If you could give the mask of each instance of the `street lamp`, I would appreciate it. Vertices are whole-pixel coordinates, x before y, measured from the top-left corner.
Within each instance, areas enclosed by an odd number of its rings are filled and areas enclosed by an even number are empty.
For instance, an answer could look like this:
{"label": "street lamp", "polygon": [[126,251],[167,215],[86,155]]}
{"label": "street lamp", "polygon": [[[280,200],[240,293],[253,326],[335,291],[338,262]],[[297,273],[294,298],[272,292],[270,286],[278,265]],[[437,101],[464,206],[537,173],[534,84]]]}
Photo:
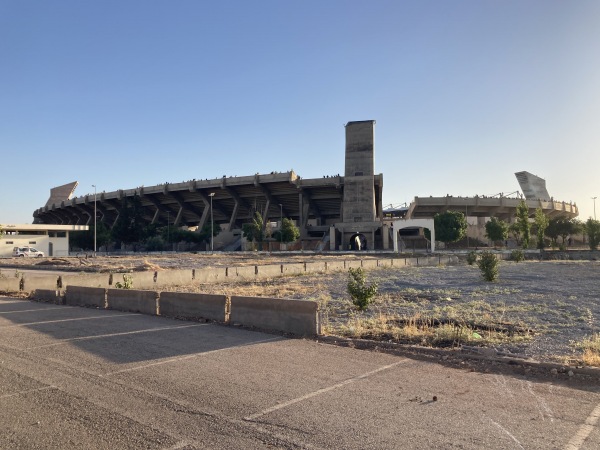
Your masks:
{"label": "street lamp", "polygon": [[280,247],[280,251],[283,238],[283,218],[282,205],[281,203],[279,204],[280,208]]}
{"label": "street lamp", "polygon": [[597,198],[598,197],[592,197],[592,198],[594,202],[594,220],[596,220],[596,215],[595,202]]}
{"label": "street lamp", "polygon": [[97,248],[97,192],[96,185],[92,185],[94,188],[94,255],[96,254]]}
{"label": "street lamp", "polygon": [[211,223],[211,231],[210,229],[211,237],[211,252],[215,251],[214,250],[214,230],[213,209],[213,198],[215,194],[214,192],[209,194],[210,199],[210,203]]}

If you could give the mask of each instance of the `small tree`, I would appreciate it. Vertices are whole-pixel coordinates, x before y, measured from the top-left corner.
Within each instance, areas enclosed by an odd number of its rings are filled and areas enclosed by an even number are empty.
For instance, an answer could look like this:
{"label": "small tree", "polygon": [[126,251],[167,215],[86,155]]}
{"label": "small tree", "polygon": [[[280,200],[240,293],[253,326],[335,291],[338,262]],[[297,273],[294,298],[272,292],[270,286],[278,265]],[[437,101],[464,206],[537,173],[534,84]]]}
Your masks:
{"label": "small tree", "polygon": [[549,220],[547,228],[545,232],[547,236],[551,238],[553,247],[558,246],[558,236],[562,239],[560,246],[562,249],[566,248],[566,243],[567,237],[581,232],[583,227],[581,223],[575,219],[570,219],[562,217]]}
{"label": "small tree", "polygon": [[279,242],[288,243],[296,241],[300,236],[300,230],[295,224],[293,220],[287,218],[283,218],[281,229],[274,233],[273,237]]}
{"label": "small tree", "polygon": [[492,252],[488,251],[481,252],[480,258],[478,262],[478,266],[481,272],[482,277],[486,281],[492,282],[496,280],[498,276],[498,260],[496,256]]}
{"label": "small tree", "polygon": [[496,218],[497,217],[491,217],[490,221],[485,224],[486,236],[489,239],[493,242],[495,247],[498,241],[504,242],[508,236],[508,224],[505,222]]}
{"label": "small tree", "polygon": [[600,244],[600,221],[590,218],[589,218],[585,224],[585,228],[587,233],[589,242],[589,246],[591,250],[596,250]]}
{"label": "small tree", "polygon": [[362,311],[366,310],[368,306],[377,292],[378,287],[376,281],[367,286],[366,281],[366,277],[363,269],[359,267],[355,269],[349,267],[349,277],[347,286],[349,295],[352,299],[353,304],[357,307],[358,310]]}
{"label": "small tree", "polygon": [[545,232],[548,226],[549,222],[548,218],[543,212],[542,207],[537,207],[535,214],[535,220],[537,243],[537,248],[543,251],[544,247],[544,240]]}
{"label": "small tree", "polygon": [[260,212],[256,211],[253,217],[252,222],[243,224],[242,228],[243,236],[250,241],[259,243],[263,242],[265,238],[264,225],[264,220]]}
{"label": "small tree", "polygon": [[516,214],[517,218],[516,225],[519,230],[521,237],[521,244],[523,249],[528,248],[530,239],[530,235],[531,225],[529,221],[529,208],[524,200],[521,200],[517,207]]}
{"label": "small tree", "polygon": [[[452,211],[447,211],[443,213],[439,213],[434,216],[434,224],[436,240],[447,244],[458,241],[466,236],[467,228],[467,222],[465,216],[462,212]],[[429,229],[425,229],[424,233],[426,238],[430,240],[431,238],[431,234]]]}

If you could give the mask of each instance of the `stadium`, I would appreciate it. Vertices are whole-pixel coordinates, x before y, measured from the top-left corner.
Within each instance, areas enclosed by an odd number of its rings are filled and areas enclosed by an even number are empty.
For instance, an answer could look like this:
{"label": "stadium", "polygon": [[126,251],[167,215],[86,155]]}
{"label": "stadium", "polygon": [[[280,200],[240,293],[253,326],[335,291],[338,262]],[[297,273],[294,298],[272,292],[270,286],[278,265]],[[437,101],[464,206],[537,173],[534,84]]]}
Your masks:
{"label": "stadium", "polygon": [[276,229],[284,218],[293,219],[300,230],[299,248],[322,250],[397,250],[396,241],[401,230],[410,230],[418,234],[423,223],[417,221],[431,219],[437,213],[451,210],[463,212],[473,222],[472,233],[478,234],[487,217],[495,216],[510,221],[515,215],[517,205],[524,199],[532,216],[537,208],[541,208],[548,217],[575,217],[579,214],[575,204],[558,201],[549,195],[543,179],[526,172],[517,172],[516,177],[523,191],[508,195],[464,197],[415,197],[412,203],[401,208],[383,208],[383,174],[375,174],[375,120],[348,122],[345,127],[345,174],[326,175],[321,178],[304,179],[294,172],[259,174],[209,179],[195,179],[182,182],[139,187],[74,197],[77,181],[53,188],[46,204],[33,213],[35,224],[73,225],[94,225],[94,216],[110,229],[114,225],[125,200],[136,198],[141,206],[143,220],[148,224],[199,229],[212,221],[220,226],[221,231],[215,242],[215,250],[236,250],[243,248],[242,225],[251,221],[257,211],[263,216],[265,224],[273,222]]}

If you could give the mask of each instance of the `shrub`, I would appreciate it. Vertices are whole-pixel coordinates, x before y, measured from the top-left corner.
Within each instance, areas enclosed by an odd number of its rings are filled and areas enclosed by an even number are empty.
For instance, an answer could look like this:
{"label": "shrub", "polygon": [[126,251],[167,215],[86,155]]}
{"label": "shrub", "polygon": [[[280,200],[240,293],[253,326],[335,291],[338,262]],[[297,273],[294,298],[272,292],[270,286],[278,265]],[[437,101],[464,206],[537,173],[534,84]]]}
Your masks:
{"label": "shrub", "polygon": [[124,274],[123,277],[123,283],[119,282],[115,282],[115,288],[120,289],[132,289],[133,287],[133,279],[132,275],[128,274]]}
{"label": "shrub", "polygon": [[349,268],[349,277],[347,286],[349,295],[352,299],[353,304],[361,311],[366,310],[368,306],[377,292],[378,287],[376,281],[367,286],[365,273],[362,268],[352,269],[354,268]]}
{"label": "shrub", "polygon": [[488,251],[481,252],[480,258],[478,262],[478,266],[481,272],[483,279],[487,281],[491,282],[496,280],[498,276],[498,259],[493,253]]}
{"label": "shrub", "polygon": [[511,252],[511,260],[517,262],[517,263],[523,261],[525,258],[525,256],[523,251],[519,249],[516,249]]}
{"label": "shrub", "polygon": [[474,251],[470,251],[467,255],[467,262],[469,265],[473,265],[477,260],[477,253]]}

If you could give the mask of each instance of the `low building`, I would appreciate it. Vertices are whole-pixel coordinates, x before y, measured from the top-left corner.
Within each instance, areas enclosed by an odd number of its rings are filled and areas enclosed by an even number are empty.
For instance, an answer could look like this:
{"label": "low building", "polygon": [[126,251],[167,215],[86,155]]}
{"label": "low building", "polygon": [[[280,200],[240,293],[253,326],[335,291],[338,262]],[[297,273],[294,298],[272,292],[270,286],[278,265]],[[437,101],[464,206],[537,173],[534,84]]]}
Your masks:
{"label": "low building", "polygon": [[32,247],[43,252],[47,256],[67,256],[69,252],[69,233],[75,231],[87,231],[90,227],[86,225],[62,225],[40,224],[0,224],[4,234],[0,240],[0,257],[9,257],[13,256],[13,247]]}

